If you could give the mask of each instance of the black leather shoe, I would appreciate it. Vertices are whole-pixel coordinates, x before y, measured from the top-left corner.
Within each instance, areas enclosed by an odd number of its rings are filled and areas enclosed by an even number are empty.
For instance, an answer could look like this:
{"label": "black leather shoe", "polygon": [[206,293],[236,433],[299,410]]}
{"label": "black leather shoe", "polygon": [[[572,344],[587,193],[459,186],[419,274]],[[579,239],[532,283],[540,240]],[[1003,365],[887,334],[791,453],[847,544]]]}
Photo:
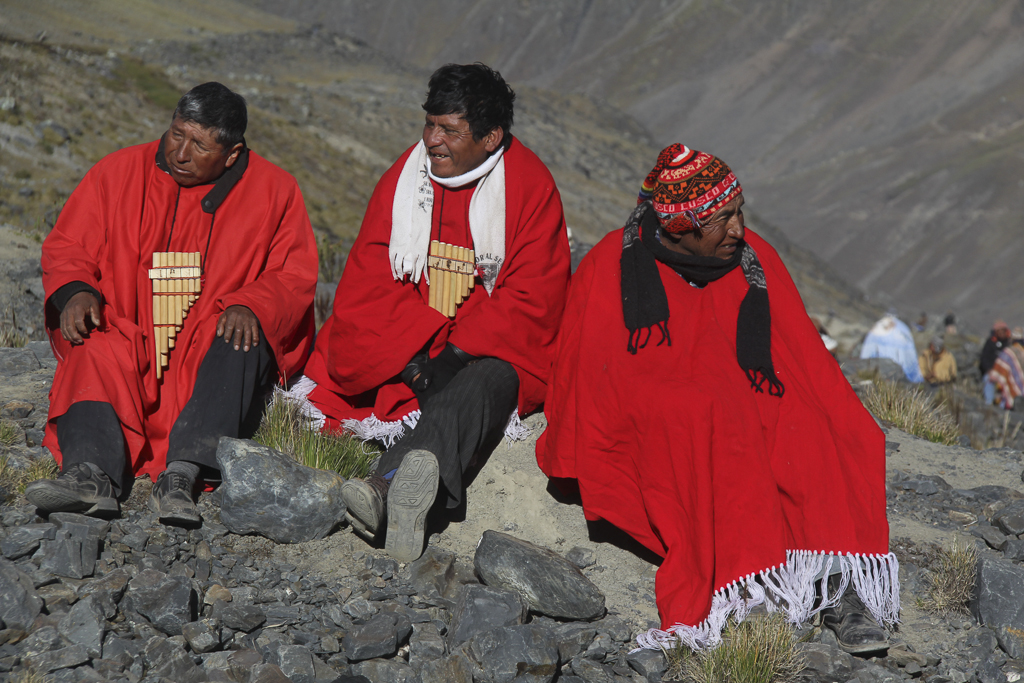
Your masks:
{"label": "black leather shoe", "polygon": [[201,524],[201,518],[197,510],[192,496],[194,481],[179,473],[165,470],[158,477],[153,487],[149,501],[149,508],[158,515],[160,522],[169,525],[192,526]]}
{"label": "black leather shoe", "polygon": [[389,482],[376,473],[363,480],[357,479],[349,479],[342,484],[341,495],[347,507],[346,518],[357,533],[372,542],[381,529],[386,515],[386,506]]}
{"label": "black leather shoe", "polygon": [[861,654],[888,650],[889,643],[885,633],[872,616],[855,591],[851,584],[841,598],[838,607],[822,609],[822,624],[834,632],[841,649],[850,654]]}
{"label": "black leather shoe", "polygon": [[90,463],[78,463],[69,466],[55,479],[38,480],[29,484],[25,491],[25,497],[43,513],[62,512],[80,512],[86,515],[107,518],[119,516],[119,508],[117,500],[113,493],[112,481],[97,466]]}

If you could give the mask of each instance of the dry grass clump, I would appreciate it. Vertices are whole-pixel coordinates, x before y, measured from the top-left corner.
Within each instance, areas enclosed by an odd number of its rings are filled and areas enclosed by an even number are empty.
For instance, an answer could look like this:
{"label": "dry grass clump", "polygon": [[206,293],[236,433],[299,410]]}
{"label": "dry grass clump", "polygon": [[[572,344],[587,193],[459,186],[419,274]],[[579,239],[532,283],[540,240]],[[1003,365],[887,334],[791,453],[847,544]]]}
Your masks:
{"label": "dry grass clump", "polygon": [[950,414],[921,389],[896,382],[886,381],[876,381],[863,398],[864,405],[879,419],[889,423],[902,430],[933,442],[952,446],[957,443],[960,435],[958,426]]}
{"label": "dry grass clump", "polygon": [[54,479],[59,473],[59,468],[52,457],[40,458],[33,461],[27,469],[21,469],[13,466],[7,456],[0,456],[0,504],[8,504],[18,496],[23,495],[26,487],[29,483],[41,479]]}
{"label": "dry grass clump", "polygon": [[22,434],[21,430],[17,424],[7,419],[0,418],[0,446],[10,447],[16,444],[22,439]]}
{"label": "dry grass clump", "polygon": [[349,248],[347,243],[327,237],[323,237],[317,240],[319,267],[319,273],[321,281],[329,283],[334,283],[339,281],[345,265]]}
{"label": "dry grass clump", "polygon": [[40,673],[27,670],[23,670],[13,674],[8,683],[44,683],[45,681],[44,676]]}
{"label": "dry grass clump", "polygon": [[767,616],[750,618],[740,624],[732,623],[724,635],[722,644],[714,649],[692,652],[683,644],[666,652],[668,663],[665,680],[690,681],[694,683],[781,683],[793,680],[805,667],[805,660],[796,647],[793,638],[793,629],[779,613]]}
{"label": "dry grass clump", "polygon": [[253,438],[257,442],[285,453],[306,466],[337,472],[346,478],[367,476],[371,462],[379,453],[356,438],[339,433],[332,434],[317,431],[303,414],[297,404],[288,400],[275,400],[267,410],[259,428]]}
{"label": "dry grass clump", "polygon": [[8,309],[3,318],[11,320],[10,322],[4,321],[0,322],[0,347],[19,348],[26,346],[29,338],[19,330],[17,324],[16,315]]}
{"label": "dry grass clump", "polygon": [[928,596],[921,602],[926,610],[938,613],[968,613],[968,603],[975,587],[977,570],[977,551],[975,545],[969,542],[962,543],[955,539],[949,549],[940,549],[929,583]]}

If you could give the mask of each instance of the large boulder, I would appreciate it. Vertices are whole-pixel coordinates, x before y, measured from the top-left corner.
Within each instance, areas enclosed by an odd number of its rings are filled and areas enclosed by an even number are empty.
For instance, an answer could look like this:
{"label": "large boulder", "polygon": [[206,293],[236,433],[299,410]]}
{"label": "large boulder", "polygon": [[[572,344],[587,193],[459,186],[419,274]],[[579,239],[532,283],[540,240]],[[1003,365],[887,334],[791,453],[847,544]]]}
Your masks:
{"label": "large boulder", "polygon": [[336,473],[303,466],[283,453],[251,441],[222,437],[219,443],[217,457],[223,480],[221,506],[221,521],[232,532],[238,534],[258,534],[279,543],[297,543],[324,538],[340,525],[347,509],[341,497],[341,489],[344,479]]}
{"label": "large boulder", "polygon": [[1011,561],[981,556],[978,562],[977,576],[974,594],[970,604],[971,611],[981,624],[995,630],[1005,626],[1024,631],[1024,568]]}
{"label": "large boulder", "polygon": [[474,557],[474,565],[477,573],[486,584],[517,592],[524,598],[530,610],[558,619],[589,620],[602,616],[605,611],[605,597],[589,579],[571,562],[553,551],[496,531],[489,531],[483,533]]}

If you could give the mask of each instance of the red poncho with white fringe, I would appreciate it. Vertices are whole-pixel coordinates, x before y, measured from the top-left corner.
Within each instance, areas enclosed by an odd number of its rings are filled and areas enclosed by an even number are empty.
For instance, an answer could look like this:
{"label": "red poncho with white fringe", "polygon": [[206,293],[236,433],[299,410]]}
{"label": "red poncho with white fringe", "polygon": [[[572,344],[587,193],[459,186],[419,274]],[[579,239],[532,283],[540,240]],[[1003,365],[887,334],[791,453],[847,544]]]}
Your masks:
{"label": "red poncho with white fringe", "polygon": [[843,569],[844,586],[851,583],[878,621],[891,624],[899,617],[898,563],[889,552],[886,514],[884,436],[852,390],[809,319],[793,281],[773,248],[748,229],[745,235],[765,270],[771,310],[771,350],[776,374],[786,387],[783,398],[755,392],[736,359],[737,314],[748,285],[740,268],[698,290],[661,262],[657,263],[669,302],[671,344],[655,345],[659,334],[635,355],[628,353],[620,286],[621,229],[608,235],[588,254],[574,276],[546,402],[549,425],[536,446],[539,465],[549,477],[577,479],[587,519],[607,520],[665,559],[657,572],[656,595],[663,627],[638,636],[638,645],[653,648],[679,639],[694,649],[717,645],[729,616],[742,619],[753,606],[767,600],[769,610],[780,609],[796,624],[815,613],[815,577],[830,566]]}
{"label": "red poncho with white fringe", "polygon": [[[479,282],[451,320],[428,305],[429,289],[427,282],[395,281],[389,265],[389,244],[392,228],[392,208],[399,176],[413,148],[408,149],[381,178],[374,191],[336,293],[333,313],[320,331],[304,380],[287,395],[300,400],[325,429],[346,428],[362,439],[378,439],[390,447],[419,417],[419,407],[413,392],[397,376],[427,343],[433,358],[450,342],[472,355],[494,357],[510,362],[520,378],[518,413],[524,415],[537,409],[544,399],[557,330],[569,287],[570,253],[560,196],[549,171],[534,153],[515,138],[505,153],[505,259],[490,295]],[[475,184],[453,190],[435,184],[431,239],[473,247],[468,215]],[[518,421],[514,415],[506,434],[513,437]]]}

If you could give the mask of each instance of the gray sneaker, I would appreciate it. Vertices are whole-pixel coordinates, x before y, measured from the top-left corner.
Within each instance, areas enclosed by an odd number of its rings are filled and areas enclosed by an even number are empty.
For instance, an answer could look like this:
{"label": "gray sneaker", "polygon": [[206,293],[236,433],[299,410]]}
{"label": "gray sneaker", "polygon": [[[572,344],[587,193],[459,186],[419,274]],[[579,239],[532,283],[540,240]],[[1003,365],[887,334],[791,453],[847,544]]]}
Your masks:
{"label": "gray sneaker", "polygon": [[382,526],[385,516],[385,508],[389,487],[389,482],[379,475],[373,474],[364,480],[356,479],[349,479],[342,484],[341,495],[347,507],[346,519],[357,533],[370,541],[374,541]]}
{"label": "gray sneaker", "polygon": [[93,463],[76,463],[68,467],[55,479],[45,479],[32,482],[26,487],[25,494],[26,499],[44,513],[61,512],[80,512],[86,515],[107,518],[119,516],[119,504],[113,493],[112,481]]}
{"label": "gray sneaker", "polygon": [[425,525],[427,513],[436,499],[439,482],[438,477],[439,468],[435,455],[429,451],[417,449],[407,453],[392,480],[387,501],[387,532],[385,540],[385,549],[395,559],[401,562],[413,561],[422,555],[424,545]]}
{"label": "gray sneaker", "polygon": [[159,520],[162,524],[189,526],[201,524],[201,518],[196,508],[192,495],[194,484],[189,478],[179,473],[166,470],[158,476],[153,488],[148,503],[149,508],[158,515]]}

